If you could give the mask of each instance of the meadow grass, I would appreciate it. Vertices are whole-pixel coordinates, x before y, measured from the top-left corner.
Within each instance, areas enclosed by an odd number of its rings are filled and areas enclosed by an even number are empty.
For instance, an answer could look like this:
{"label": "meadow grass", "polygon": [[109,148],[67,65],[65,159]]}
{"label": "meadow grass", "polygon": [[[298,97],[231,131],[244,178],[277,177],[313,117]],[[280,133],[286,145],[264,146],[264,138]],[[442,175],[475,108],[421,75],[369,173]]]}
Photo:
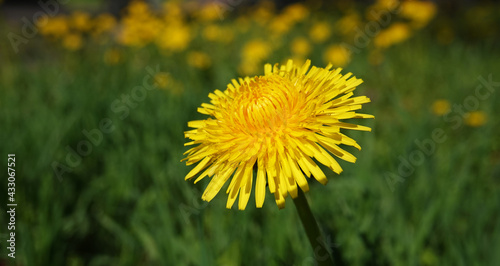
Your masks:
{"label": "meadow grass", "polygon": [[[222,192],[209,204],[200,199],[208,180],[195,184],[183,180],[190,168],[182,162],[187,121],[205,118],[195,110],[202,102],[208,102],[208,93],[216,89],[224,90],[230,79],[237,77],[237,61],[232,46],[209,50],[215,62],[209,70],[197,70],[188,66],[181,56],[164,56],[152,47],[124,50],[125,58],[122,64],[109,66],[102,62],[103,48],[89,48],[76,52],[69,52],[34,43],[16,56],[8,46],[1,47],[0,98],[1,115],[0,148],[4,155],[15,152],[17,160],[16,199],[18,203],[16,265],[220,265],[312,265],[313,252],[308,243],[295,210],[288,197],[286,209],[278,210],[269,191],[263,209],[257,209],[250,203],[245,211],[225,209],[226,194]],[[369,96],[372,100],[362,112],[376,115],[376,120],[361,121],[374,129],[370,132],[348,132],[362,147],[361,151],[349,149],[358,159],[355,164],[340,162],[345,171],[338,176],[327,170],[330,181],[325,187],[313,181],[307,197],[330,243],[338,247],[347,265],[499,265],[500,255],[496,249],[500,244],[500,140],[498,134],[500,127],[496,114],[500,112],[498,86],[488,99],[479,101],[479,109],[488,114],[489,121],[479,129],[462,125],[455,129],[455,124],[431,113],[431,104],[439,98],[461,105],[480,83],[478,76],[500,81],[498,48],[489,43],[470,44],[458,41],[448,46],[437,45],[429,36],[422,34],[386,52],[382,65],[372,67],[366,59],[368,51],[363,51],[344,69],[365,80],[355,94]],[[167,89],[153,89],[125,115],[110,109],[113,103],[142,83],[149,67],[169,73],[184,93],[176,94]],[[103,133],[102,141],[69,172],[57,178],[52,166],[54,161],[67,165],[67,145],[76,151],[78,143],[87,139],[82,131],[98,128],[101,120],[109,117],[115,128],[110,134]],[[436,149],[399,182],[388,182],[389,173],[399,174],[400,156],[407,159],[418,147],[414,140],[431,139],[435,128],[442,128],[447,139],[442,143],[435,143]],[[286,53],[275,53],[268,61],[272,63],[283,62]],[[2,203],[0,223],[4,232],[7,217]],[[314,65],[323,66],[319,52],[311,55]],[[2,202],[6,202],[6,180],[0,186]],[[2,238],[2,257],[6,254]]]}

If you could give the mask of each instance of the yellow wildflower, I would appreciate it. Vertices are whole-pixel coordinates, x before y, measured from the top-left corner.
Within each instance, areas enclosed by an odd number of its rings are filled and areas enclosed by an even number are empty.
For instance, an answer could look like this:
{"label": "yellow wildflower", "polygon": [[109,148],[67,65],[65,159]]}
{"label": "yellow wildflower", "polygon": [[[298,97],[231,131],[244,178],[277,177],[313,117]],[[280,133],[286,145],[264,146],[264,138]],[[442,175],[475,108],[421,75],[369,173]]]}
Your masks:
{"label": "yellow wildflower", "polygon": [[314,24],[313,25],[309,32],[310,37],[312,41],[318,43],[322,43],[324,42],[330,37],[331,33],[331,29],[330,25],[326,22],[318,22]]}
{"label": "yellow wildflower", "polygon": [[164,89],[168,86],[170,78],[169,74],[165,72],[158,72],[154,77],[154,81],[156,82],[153,84],[159,88]]}
{"label": "yellow wildflower", "polygon": [[[373,118],[372,115],[355,113],[371,100],[365,96],[353,97],[353,91],[363,81],[349,75],[340,75],[341,68],[332,69],[332,65],[322,68],[310,67],[309,59],[302,67],[296,67],[290,59],[286,65],[265,65],[265,72],[263,76],[233,80],[224,92],[217,90],[209,94],[210,104],[203,103],[198,111],[211,117],[204,120],[191,121],[187,125],[193,129],[185,132],[185,137],[193,140],[184,145],[197,145],[186,152],[187,165],[197,164],[184,178],[188,180],[197,176],[195,183],[207,176],[212,178],[201,199],[211,201],[232,176],[227,192],[228,196],[226,207],[231,208],[239,195],[238,209],[242,210],[246,208],[254,183],[256,204],[259,209],[264,205],[266,185],[274,196],[278,208],[285,208],[285,200],[289,193],[292,198],[298,197],[298,188],[305,192],[309,191],[308,178],[312,177],[324,185],[328,182],[326,175],[312,158],[339,174],[343,171],[334,156],[350,162],[355,162],[356,158],[338,145],[343,144],[361,149],[357,142],[341,133],[341,129],[372,131],[369,127],[346,123],[341,120],[356,118]],[[254,179],[254,166],[257,173]]]}
{"label": "yellow wildflower", "polygon": [[324,61],[327,62],[332,63],[334,67],[342,67],[348,64],[351,60],[351,53],[346,48],[339,45],[330,45],[326,50],[324,56]]}
{"label": "yellow wildflower", "polygon": [[40,24],[39,27],[41,34],[46,36],[55,37],[60,37],[68,33],[69,29],[68,22],[68,20],[66,16],[54,16],[56,17],[49,18],[45,24]]}
{"label": "yellow wildflower", "polygon": [[223,7],[221,3],[216,2],[212,2],[203,6],[195,15],[196,15],[197,19],[203,22],[208,22],[217,20],[222,19],[223,13]]}
{"label": "yellow wildflower", "polygon": [[78,31],[84,32],[89,31],[92,27],[91,19],[90,14],[81,11],[77,11],[73,13],[72,14],[69,19],[70,19],[70,23],[72,28],[77,30]]}
{"label": "yellow wildflower", "polygon": [[287,16],[281,15],[277,15],[279,16],[274,17],[269,26],[270,29],[273,34],[277,35],[281,35],[286,33],[290,31],[290,30],[293,26],[293,22]]}
{"label": "yellow wildflower", "polygon": [[163,31],[159,35],[157,41],[157,46],[165,50],[176,52],[185,50],[190,43],[191,39],[190,29],[188,25],[178,23],[180,24],[170,24],[164,27]]}
{"label": "yellow wildflower", "polygon": [[264,60],[267,59],[271,52],[270,45],[266,42],[263,41],[259,39],[254,39],[256,40],[252,40],[245,44],[242,50],[242,57],[244,61],[250,61],[259,62],[259,63]]}
{"label": "yellow wildflower", "polygon": [[212,61],[209,55],[203,52],[197,51],[190,51],[187,56],[187,63],[191,66],[195,67],[196,68],[205,69],[209,67],[212,63]]}
{"label": "yellow wildflower", "polygon": [[66,35],[65,35],[62,42],[63,47],[69,50],[73,51],[81,49],[83,45],[83,40],[81,35],[76,33],[71,33]]}
{"label": "yellow wildflower", "polygon": [[479,111],[474,111],[472,112],[466,113],[465,120],[465,124],[472,127],[479,127],[483,125],[487,122],[487,116],[485,112]]}
{"label": "yellow wildflower", "polygon": [[435,16],[437,9],[436,5],[432,2],[428,1],[404,1],[401,5],[401,10],[400,15],[410,20],[411,20],[411,25],[416,28],[421,28],[427,25],[431,19]]}
{"label": "yellow wildflower", "polygon": [[99,15],[95,18],[93,22],[94,28],[94,34],[97,35],[110,32],[115,29],[115,28],[117,24],[116,18],[112,15],[107,13],[104,13]]}
{"label": "yellow wildflower", "polygon": [[400,23],[395,23],[390,26],[386,29],[381,31],[374,39],[374,43],[376,47],[381,48],[386,48],[393,45],[404,41],[411,36],[411,32],[410,28],[407,24],[398,22]]}
{"label": "yellow wildflower", "polygon": [[432,112],[436,115],[441,116],[446,114],[447,113],[451,110],[451,106],[449,102],[449,101],[442,99],[441,100],[437,100],[433,102],[432,107]]}
{"label": "yellow wildflower", "polygon": [[294,3],[296,4],[291,4],[284,8],[282,14],[287,17],[292,21],[294,22],[298,22],[302,21],[308,17],[310,12],[308,8],[302,4],[300,3]]}
{"label": "yellow wildflower", "polygon": [[351,35],[355,33],[354,29],[361,26],[362,24],[361,18],[359,14],[355,11],[351,11],[351,12],[342,17],[336,24],[336,27],[342,35]]}
{"label": "yellow wildflower", "polygon": [[298,37],[294,39],[291,44],[291,52],[295,55],[302,56],[306,56],[310,53],[311,49],[311,46],[309,42],[306,38],[300,37]]}

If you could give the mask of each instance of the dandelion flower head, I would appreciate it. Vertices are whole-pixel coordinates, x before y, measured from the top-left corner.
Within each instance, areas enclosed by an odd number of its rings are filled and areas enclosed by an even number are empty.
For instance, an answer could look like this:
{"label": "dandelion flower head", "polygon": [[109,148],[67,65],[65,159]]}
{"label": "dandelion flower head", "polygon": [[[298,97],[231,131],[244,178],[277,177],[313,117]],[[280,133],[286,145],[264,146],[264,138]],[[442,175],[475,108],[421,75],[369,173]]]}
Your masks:
{"label": "dandelion flower head", "polygon": [[211,116],[204,120],[191,121],[187,125],[193,129],[185,132],[185,137],[192,140],[184,145],[197,145],[186,152],[186,165],[197,164],[185,177],[187,181],[197,176],[195,183],[207,176],[212,178],[201,199],[211,201],[221,189],[226,182],[230,180],[227,190],[228,198],[226,207],[231,208],[239,195],[238,206],[240,210],[245,210],[254,185],[256,205],[259,209],[264,204],[267,185],[274,196],[277,205],[281,210],[285,205],[285,198],[289,195],[293,198],[297,197],[299,188],[305,192],[309,190],[308,180],[312,177],[324,185],[329,180],[316,162],[323,164],[339,175],[343,170],[333,156],[353,163],[357,159],[351,154],[338,146],[342,144],[360,148],[356,141],[341,133],[340,129],[349,129],[371,131],[368,127],[347,123],[340,120],[355,118],[373,118],[372,115],[356,113],[363,105],[371,100],[365,96],[353,97],[353,91],[363,81],[352,76],[351,72],[345,75],[340,74],[341,68],[333,69],[331,64],[324,68],[310,67],[310,59],[301,67],[296,67],[290,59],[286,65],[265,65],[265,75],[235,80],[223,91],[217,90],[209,94],[210,104],[204,102],[197,112]]}

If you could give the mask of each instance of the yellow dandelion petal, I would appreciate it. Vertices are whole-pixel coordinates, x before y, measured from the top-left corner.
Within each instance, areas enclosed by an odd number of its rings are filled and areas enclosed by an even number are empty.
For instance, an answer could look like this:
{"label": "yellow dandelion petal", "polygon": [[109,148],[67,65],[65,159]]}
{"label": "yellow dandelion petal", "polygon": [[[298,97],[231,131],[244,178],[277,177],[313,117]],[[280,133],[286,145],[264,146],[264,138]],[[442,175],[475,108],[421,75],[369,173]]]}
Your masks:
{"label": "yellow dandelion petal", "polygon": [[347,123],[341,120],[357,118],[373,118],[373,115],[356,113],[369,98],[362,96],[354,97],[353,90],[363,81],[349,74],[340,74],[341,69],[332,69],[332,64],[324,68],[310,67],[310,59],[299,68],[290,59],[285,65],[264,65],[265,75],[235,79],[227,87],[225,91],[216,90],[209,94],[210,103],[203,103],[198,111],[210,117],[204,120],[189,121],[188,126],[194,129],[185,132],[185,137],[192,140],[184,145],[197,145],[185,152],[187,165],[197,164],[184,178],[191,179],[197,176],[196,182],[207,176],[211,179],[202,197],[206,201],[211,201],[231,178],[226,191],[228,195],[226,207],[231,209],[238,197],[238,209],[244,210],[248,203],[252,189],[255,183],[255,204],[259,209],[264,205],[267,184],[279,209],[283,208],[288,194],[293,198],[298,197],[298,188],[305,192],[309,191],[308,179],[312,177],[322,184],[326,184],[329,180],[316,162],[323,164],[339,175],[343,170],[335,157],[353,163],[357,160],[352,154],[342,149],[339,145],[353,146],[360,149],[359,145],[352,139],[339,132],[344,129],[349,129],[370,131],[368,127]]}

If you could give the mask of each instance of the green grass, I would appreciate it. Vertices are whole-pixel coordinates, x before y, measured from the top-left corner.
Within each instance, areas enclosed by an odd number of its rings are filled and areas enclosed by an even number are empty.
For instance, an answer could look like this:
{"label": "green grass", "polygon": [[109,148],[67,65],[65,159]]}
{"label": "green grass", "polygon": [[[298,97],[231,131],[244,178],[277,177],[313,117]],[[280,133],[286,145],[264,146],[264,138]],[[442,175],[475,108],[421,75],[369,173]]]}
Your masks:
{"label": "green grass", "polygon": [[[183,180],[190,168],[180,161],[185,150],[183,131],[187,130],[187,122],[205,117],[195,112],[197,107],[208,100],[208,92],[224,88],[231,78],[237,77],[237,61],[222,47],[209,49],[214,58],[221,58],[207,71],[193,70],[184,63],[182,54],[176,57],[160,55],[155,49],[127,50],[125,64],[106,66],[101,61],[102,49],[95,48],[73,53],[52,48],[41,50],[35,43],[15,57],[9,47],[1,47],[2,69],[0,73],[0,149],[5,163],[7,153],[16,153],[16,200],[18,204],[16,220],[16,260],[6,258],[5,235],[0,244],[2,257],[17,265],[311,265],[313,254],[290,198],[285,209],[278,210],[269,191],[263,209],[256,209],[252,197],[246,211],[225,210],[226,196],[222,191],[209,205],[200,199],[208,180],[195,184]],[[387,51],[383,65],[373,66],[366,61],[367,50],[356,56],[344,72],[352,72],[365,82],[355,91],[359,95],[367,95],[373,99],[362,111],[376,115],[375,120],[357,122],[373,127],[373,132],[347,132],[363,147],[361,151],[352,151],[359,160],[354,164],[339,162],[345,170],[339,177],[325,169],[331,180],[326,187],[313,181],[307,197],[327,237],[334,234],[338,237],[330,241],[342,251],[344,261],[349,265],[499,265],[500,256],[496,249],[500,244],[500,147],[498,115],[500,111],[498,89],[478,107],[489,115],[489,122],[481,128],[460,127],[453,130],[453,124],[433,115],[430,110],[433,100],[444,98],[453,103],[462,103],[480,83],[476,77],[492,75],[494,81],[500,81],[498,49],[487,43],[469,44],[457,42],[449,46],[439,46],[424,34]],[[178,95],[159,89],[148,91],[147,97],[123,118],[111,110],[112,103],[141,83],[148,67],[157,65],[184,87],[184,94]],[[115,130],[103,136],[101,144],[92,147],[92,152],[59,181],[50,165],[55,161],[66,164],[67,146],[76,149],[79,142],[86,139],[82,131],[96,129],[103,118],[112,119]],[[436,151],[415,168],[414,173],[395,184],[392,192],[386,180],[387,173],[397,173],[400,156],[406,158],[418,148],[414,141],[429,139],[436,127],[444,130],[448,140],[436,145]],[[5,178],[0,184],[0,223],[2,232],[6,231],[5,207],[7,187]],[[314,65],[323,66],[319,48],[312,56]],[[284,59],[278,52],[269,62],[280,62]]]}

